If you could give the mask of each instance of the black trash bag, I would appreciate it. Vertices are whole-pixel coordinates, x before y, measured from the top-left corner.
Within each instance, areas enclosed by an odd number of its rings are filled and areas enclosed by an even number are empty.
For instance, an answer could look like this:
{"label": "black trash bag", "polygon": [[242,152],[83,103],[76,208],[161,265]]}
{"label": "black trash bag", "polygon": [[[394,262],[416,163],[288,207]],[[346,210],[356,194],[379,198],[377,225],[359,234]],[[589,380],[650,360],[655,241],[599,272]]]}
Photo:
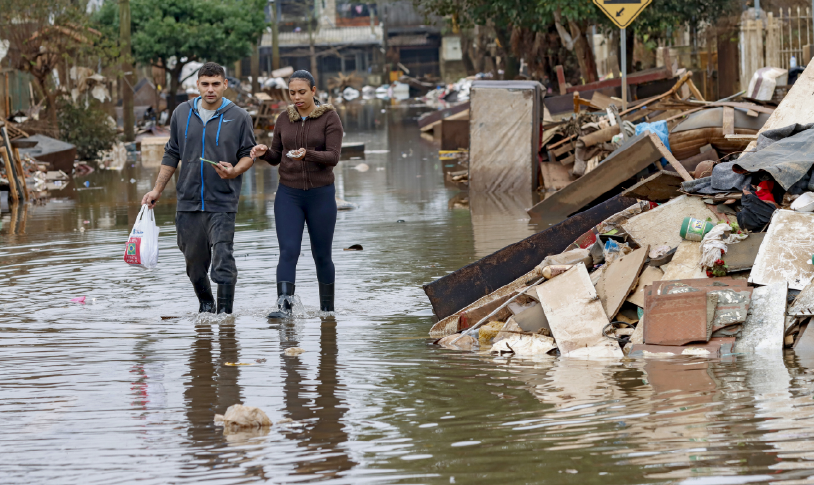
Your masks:
{"label": "black trash bag", "polygon": [[770,221],[773,213],[777,208],[774,204],[761,200],[753,193],[743,194],[741,201],[742,209],[737,215],[737,221],[740,227],[748,230],[752,232],[762,231]]}

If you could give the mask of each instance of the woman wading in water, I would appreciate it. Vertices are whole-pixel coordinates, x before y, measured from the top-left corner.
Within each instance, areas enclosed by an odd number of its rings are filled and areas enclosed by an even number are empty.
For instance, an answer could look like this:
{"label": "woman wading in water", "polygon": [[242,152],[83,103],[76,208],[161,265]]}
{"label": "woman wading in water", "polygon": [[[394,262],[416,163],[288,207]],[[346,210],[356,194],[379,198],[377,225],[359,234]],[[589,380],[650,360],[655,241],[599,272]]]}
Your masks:
{"label": "woman wading in water", "polygon": [[[304,226],[307,225],[319,284],[320,311],[334,312],[335,267],[332,258],[332,242],[337,216],[333,168],[339,161],[343,130],[339,116],[331,104],[320,104],[316,97],[315,80],[309,72],[301,70],[294,72],[289,81],[289,94],[293,104],[277,118],[271,146],[257,144],[251,151],[251,158],[262,158],[272,165],[279,165],[279,185],[274,204],[275,223],[280,249],[280,256],[276,272],[278,297],[294,295],[297,263],[301,249]],[[283,318],[291,315],[291,306],[287,299],[267,318]]]}

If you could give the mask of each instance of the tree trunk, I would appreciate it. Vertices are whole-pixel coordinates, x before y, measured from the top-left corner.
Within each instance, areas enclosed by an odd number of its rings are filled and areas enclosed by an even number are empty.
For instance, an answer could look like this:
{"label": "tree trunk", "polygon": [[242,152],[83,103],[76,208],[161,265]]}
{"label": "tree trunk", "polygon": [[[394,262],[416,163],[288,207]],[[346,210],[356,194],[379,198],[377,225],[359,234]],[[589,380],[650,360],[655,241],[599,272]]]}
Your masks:
{"label": "tree trunk", "polygon": [[170,70],[170,83],[167,101],[167,108],[171,116],[177,106],[177,94],[180,84],[179,78],[183,64],[177,61],[175,68]]}
{"label": "tree trunk", "polygon": [[133,66],[130,61],[131,55],[131,26],[130,7],[129,0],[119,0],[120,37],[121,53],[121,64],[123,85],[122,88],[122,98],[124,133],[124,139],[129,142],[135,140],[135,131],[134,100],[133,86],[134,86]]}
{"label": "tree trunk", "polygon": [[574,40],[574,52],[577,57],[581,75],[585,83],[591,83],[597,80],[596,64],[592,49],[584,32],[584,25],[582,28],[576,23],[569,19],[568,22],[572,37]]}
{"label": "tree trunk", "polygon": [[43,78],[35,77],[41,91],[47,99],[47,107],[46,111],[48,120],[54,133],[58,136],[59,131],[56,102],[56,95],[51,90],[47,89],[46,80]]}
{"label": "tree trunk", "polygon": [[260,40],[253,47],[251,58],[251,67],[250,65],[251,75],[252,79],[251,84],[252,93],[256,93],[260,92],[260,85],[259,81],[260,71]]}
{"label": "tree trunk", "polygon": [[519,63],[517,58],[511,51],[510,40],[508,28],[499,28],[496,26],[494,30],[503,54],[504,59],[504,69],[503,80],[514,80],[519,74]]}

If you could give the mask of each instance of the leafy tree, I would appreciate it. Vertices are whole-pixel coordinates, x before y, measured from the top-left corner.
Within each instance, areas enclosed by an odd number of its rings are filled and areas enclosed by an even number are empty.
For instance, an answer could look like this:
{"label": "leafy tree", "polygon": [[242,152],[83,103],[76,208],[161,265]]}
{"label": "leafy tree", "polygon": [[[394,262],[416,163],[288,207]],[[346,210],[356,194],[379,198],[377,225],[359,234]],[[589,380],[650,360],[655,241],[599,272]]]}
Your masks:
{"label": "leafy tree", "polygon": [[[170,74],[170,94],[168,98],[168,107],[172,112],[176,106],[176,93],[181,83],[180,74],[185,64],[195,61],[211,61],[228,65],[249,55],[266,25],[264,12],[265,0],[131,0],[132,34],[132,48],[135,59],[142,63],[167,69]],[[113,32],[118,32],[118,7],[115,0],[107,0],[97,14],[98,21]]]}

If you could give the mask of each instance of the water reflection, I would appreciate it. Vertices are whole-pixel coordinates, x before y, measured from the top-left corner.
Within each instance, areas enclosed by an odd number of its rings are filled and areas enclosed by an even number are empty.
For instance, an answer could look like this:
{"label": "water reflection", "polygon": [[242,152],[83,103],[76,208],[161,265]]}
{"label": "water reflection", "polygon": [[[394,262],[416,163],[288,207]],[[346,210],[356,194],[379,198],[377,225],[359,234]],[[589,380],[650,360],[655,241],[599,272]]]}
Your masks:
{"label": "water reflection", "polygon": [[297,462],[294,472],[300,474],[311,475],[315,474],[324,478],[339,476],[356,465],[350,458],[343,446],[349,438],[345,430],[346,425],[342,422],[347,406],[337,395],[345,389],[339,380],[338,369],[337,321],[333,317],[320,319],[320,350],[315,387],[303,374],[305,370],[301,364],[299,356],[287,356],[284,351],[288,348],[296,348],[299,344],[296,324],[289,322],[283,324],[281,346],[281,358],[285,375],[284,394],[286,417],[303,426],[285,432],[286,437],[296,442],[298,447],[305,449],[300,452],[312,456],[310,460]]}

